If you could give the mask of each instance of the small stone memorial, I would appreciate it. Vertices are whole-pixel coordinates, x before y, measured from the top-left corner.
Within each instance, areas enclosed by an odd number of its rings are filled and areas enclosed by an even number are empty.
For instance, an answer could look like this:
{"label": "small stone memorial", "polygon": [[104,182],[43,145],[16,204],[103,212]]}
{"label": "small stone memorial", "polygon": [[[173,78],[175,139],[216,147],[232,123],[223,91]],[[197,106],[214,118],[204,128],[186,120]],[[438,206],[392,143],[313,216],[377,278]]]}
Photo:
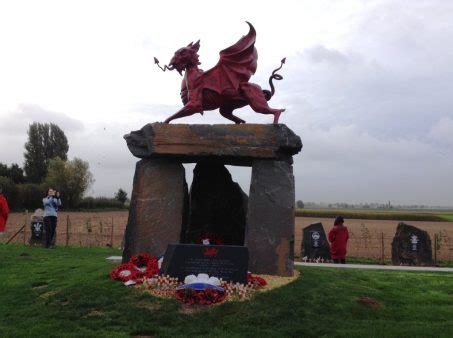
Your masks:
{"label": "small stone memorial", "polygon": [[308,226],[303,229],[303,236],[301,252],[301,257],[306,257],[310,260],[321,258],[325,260],[330,259],[330,247],[322,223],[316,223]]}
{"label": "small stone memorial", "polygon": [[169,244],[162,263],[161,272],[164,275],[169,275],[172,277],[177,277],[182,280],[189,275],[195,275],[202,273],[229,281],[247,284],[248,262],[248,248],[241,246],[207,245],[187,244]]}
{"label": "small stone memorial", "polygon": [[425,266],[433,264],[432,257],[432,250],[430,237],[427,232],[410,225],[403,223],[399,223],[392,244],[392,263],[395,265],[408,265]]}
{"label": "small stone memorial", "polygon": [[30,228],[31,236],[29,240],[29,244],[32,245],[45,245],[46,235],[43,219],[43,210],[41,209],[37,209],[31,217],[30,220]]}

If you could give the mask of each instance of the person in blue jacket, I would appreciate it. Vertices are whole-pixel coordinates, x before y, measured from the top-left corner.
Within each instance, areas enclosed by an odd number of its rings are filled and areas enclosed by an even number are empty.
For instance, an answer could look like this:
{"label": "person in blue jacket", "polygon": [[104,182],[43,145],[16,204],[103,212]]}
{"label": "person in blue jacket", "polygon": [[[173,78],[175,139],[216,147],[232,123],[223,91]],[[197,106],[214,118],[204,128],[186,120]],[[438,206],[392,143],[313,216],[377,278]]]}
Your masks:
{"label": "person in blue jacket", "polygon": [[55,235],[57,223],[57,215],[58,209],[61,205],[60,195],[59,192],[51,188],[49,188],[47,192],[47,196],[43,200],[44,213],[43,217],[44,225],[46,233],[46,248],[53,248],[52,243]]}

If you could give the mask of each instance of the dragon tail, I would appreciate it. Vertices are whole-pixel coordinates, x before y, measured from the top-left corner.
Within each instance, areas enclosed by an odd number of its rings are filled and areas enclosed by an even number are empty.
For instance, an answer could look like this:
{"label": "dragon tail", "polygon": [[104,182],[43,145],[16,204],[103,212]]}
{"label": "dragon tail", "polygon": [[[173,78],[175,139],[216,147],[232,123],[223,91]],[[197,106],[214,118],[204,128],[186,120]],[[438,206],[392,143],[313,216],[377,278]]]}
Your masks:
{"label": "dragon tail", "polygon": [[269,78],[269,83],[271,90],[263,90],[263,91],[266,101],[269,101],[275,93],[275,86],[274,88],[273,80],[282,80],[283,78],[283,76],[277,73],[283,66],[286,60],[286,58],[283,58],[281,61],[281,65],[276,69],[274,70]]}

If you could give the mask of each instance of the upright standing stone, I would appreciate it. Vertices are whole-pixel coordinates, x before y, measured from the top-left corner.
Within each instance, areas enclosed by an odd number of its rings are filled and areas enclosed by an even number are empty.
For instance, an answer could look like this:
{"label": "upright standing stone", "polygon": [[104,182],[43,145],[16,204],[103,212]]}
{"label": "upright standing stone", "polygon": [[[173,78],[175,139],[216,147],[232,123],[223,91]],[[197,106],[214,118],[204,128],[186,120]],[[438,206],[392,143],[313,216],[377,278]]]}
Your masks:
{"label": "upright standing stone", "polygon": [[427,232],[415,227],[401,222],[398,225],[392,244],[392,263],[395,265],[418,265],[425,266],[433,264],[431,242],[429,235]]}
{"label": "upright standing stone", "polygon": [[211,235],[220,236],[223,245],[243,245],[245,232],[247,203],[247,195],[243,192],[238,183],[233,181],[231,175],[227,169],[223,164],[206,162],[201,162],[195,166],[193,180],[190,191],[190,215],[187,236],[187,243],[197,243],[200,238]]}
{"label": "upright standing stone", "polygon": [[295,199],[294,178],[291,164],[287,161],[257,160],[253,162],[246,231],[246,245],[249,249],[249,269],[253,273],[287,276],[292,276],[294,267],[294,205]]}
{"label": "upright standing stone", "polygon": [[123,253],[123,262],[129,260],[132,255],[143,252],[147,252],[156,256],[163,255],[169,243],[179,243],[183,227],[186,204],[187,185],[185,181],[185,171],[181,163],[164,159],[144,159],[137,162],[134,178],[133,189],[128,221],[125,234],[125,247]]}
{"label": "upright standing stone", "polygon": [[330,247],[322,223],[316,223],[308,226],[303,229],[303,239],[302,244],[301,257],[306,257],[310,260],[321,258],[326,260],[330,259]]}

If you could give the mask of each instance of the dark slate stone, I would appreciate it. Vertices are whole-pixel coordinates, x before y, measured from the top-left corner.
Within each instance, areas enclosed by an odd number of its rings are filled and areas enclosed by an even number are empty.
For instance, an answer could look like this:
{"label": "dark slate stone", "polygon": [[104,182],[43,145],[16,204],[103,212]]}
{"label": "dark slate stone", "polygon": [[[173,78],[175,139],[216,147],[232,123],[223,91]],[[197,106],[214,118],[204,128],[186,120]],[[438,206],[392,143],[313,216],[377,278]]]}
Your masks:
{"label": "dark slate stone", "polygon": [[217,160],[224,164],[228,164],[250,166],[255,159],[290,160],[292,155],[297,154],[302,148],[301,139],[284,124],[280,124],[200,125],[153,123],[145,125],[141,130],[134,131],[124,136],[129,149],[134,156],[141,158],[169,158],[182,162],[198,162],[204,160]]}
{"label": "dark slate stone", "polygon": [[250,259],[249,266],[252,273],[286,276],[292,276],[294,267],[294,203],[295,199],[294,184],[294,178],[291,164],[284,161],[273,161],[257,160],[253,162],[246,231],[246,245],[249,249]]}
{"label": "dark slate stone", "polygon": [[197,244],[170,244],[166,250],[160,273],[173,277],[177,277],[183,282],[185,277],[192,274],[196,275],[200,273],[205,273],[211,276],[222,278],[227,281],[237,282],[247,284],[248,260],[248,251],[246,247],[240,246],[196,245]]}
{"label": "dark slate stone", "polygon": [[[29,240],[29,244],[32,245],[40,245],[44,246],[46,242],[46,234],[44,225],[43,218],[42,216],[32,216],[31,222],[30,225],[30,233],[31,235]],[[55,245],[55,241],[53,241],[52,245]]]}
{"label": "dark slate stone", "polygon": [[194,173],[193,180],[190,191],[190,208],[189,225],[187,230],[185,242],[190,243],[197,243],[197,240],[210,234],[214,234],[220,236],[223,240],[222,244],[229,245],[243,245],[244,241],[247,206],[247,196],[242,190],[238,184],[232,180],[231,175],[223,164],[211,163],[198,163],[194,169]]}
{"label": "dark slate stone", "polygon": [[134,178],[128,222],[125,233],[125,245],[123,253],[123,262],[128,261],[130,257],[138,253],[147,252],[155,256],[160,256],[165,252],[168,243],[179,242],[184,224],[187,205],[187,187],[184,168],[180,163],[163,159],[143,159],[137,163]]}
{"label": "dark slate stone", "polygon": [[392,263],[395,265],[409,265],[426,266],[433,265],[431,241],[427,232],[413,226],[403,223],[399,223],[392,244]]}
{"label": "dark slate stone", "polygon": [[306,257],[309,259],[313,259],[322,258],[326,260],[330,259],[330,246],[325,232],[322,223],[316,223],[308,226],[303,229],[303,235],[301,257]]}

